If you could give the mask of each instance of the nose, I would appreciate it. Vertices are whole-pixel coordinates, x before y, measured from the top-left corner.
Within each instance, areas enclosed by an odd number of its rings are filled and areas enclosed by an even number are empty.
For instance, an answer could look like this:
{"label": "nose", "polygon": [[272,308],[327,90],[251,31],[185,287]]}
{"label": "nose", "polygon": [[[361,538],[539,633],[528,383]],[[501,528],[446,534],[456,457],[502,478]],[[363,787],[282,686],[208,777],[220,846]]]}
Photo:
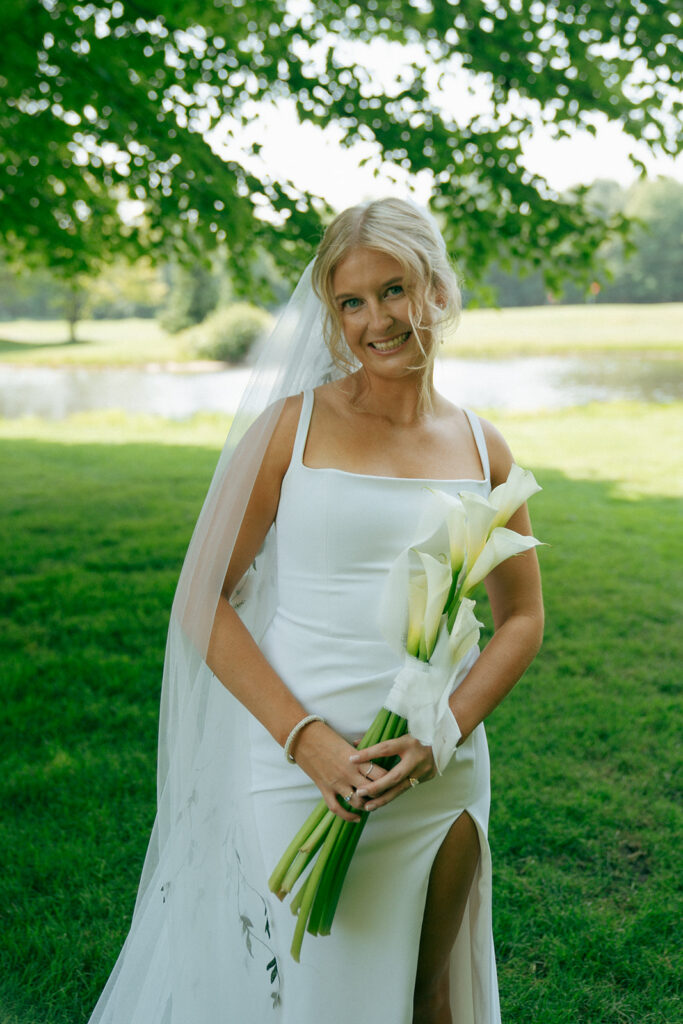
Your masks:
{"label": "nose", "polygon": [[388,310],[381,301],[373,301],[368,304],[368,325],[373,334],[379,336],[389,328],[394,321]]}

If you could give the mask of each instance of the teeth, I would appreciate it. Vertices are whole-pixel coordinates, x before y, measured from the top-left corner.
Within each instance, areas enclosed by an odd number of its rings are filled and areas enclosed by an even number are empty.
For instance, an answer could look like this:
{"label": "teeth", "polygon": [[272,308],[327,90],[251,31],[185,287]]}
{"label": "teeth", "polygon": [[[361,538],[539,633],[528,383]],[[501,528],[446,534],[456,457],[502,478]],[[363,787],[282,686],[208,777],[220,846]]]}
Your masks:
{"label": "teeth", "polygon": [[373,348],[380,352],[388,352],[398,348],[406,341],[411,331],[408,331],[403,334],[386,342],[375,342],[371,343]]}

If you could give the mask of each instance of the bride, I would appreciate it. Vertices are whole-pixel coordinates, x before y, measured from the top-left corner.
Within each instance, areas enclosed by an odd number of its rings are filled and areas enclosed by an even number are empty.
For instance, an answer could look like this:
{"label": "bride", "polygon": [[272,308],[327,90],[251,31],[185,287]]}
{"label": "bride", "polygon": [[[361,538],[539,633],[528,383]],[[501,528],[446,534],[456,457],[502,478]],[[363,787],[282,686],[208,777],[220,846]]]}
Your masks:
{"label": "bride", "polygon": [[[491,864],[488,844],[489,764],[483,721],[525,671],[540,646],[543,614],[537,561],[533,550],[498,566],[485,581],[496,631],[449,699],[458,742],[446,767],[437,773],[432,747],[408,735],[359,752],[354,746],[387,696],[401,661],[382,636],[377,614],[389,569],[399,552],[411,544],[431,486],[455,496],[468,489],[484,497],[508,476],[513,457],[497,430],[435,392],[432,377],[439,337],[459,313],[459,291],[433,219],[408,202],[387,198],[351,208],[335,218],[265,349],[226,444],[185,560],[171,617],[162,692],[157,815],[129,936],[91,1020],[116,1024],[318,1024],[493,1024],[500,1019],[491,927]],[[307,937],[298,964],[288,955],[294,918],[268,891],[266,880],[292,837],[321,796],[334,814],[353,822],[361,810],[372,812],[350,867],[330,937]],[[531,533],[525,506],[510,519],[510,529]],[[396,766],[384,772],[375,759],[392,755]]]}

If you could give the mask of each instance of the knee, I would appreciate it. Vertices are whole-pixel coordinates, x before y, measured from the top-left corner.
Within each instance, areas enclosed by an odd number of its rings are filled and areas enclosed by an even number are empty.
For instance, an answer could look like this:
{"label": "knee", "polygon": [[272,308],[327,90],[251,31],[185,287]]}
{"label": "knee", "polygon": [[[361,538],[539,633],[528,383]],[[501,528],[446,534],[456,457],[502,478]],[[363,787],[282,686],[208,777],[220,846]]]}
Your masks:
{"label": "knee", "polygon": [[427,979],[418,979],[415,986],[413,1008],[413,1019],[412,1024],[450,1024],[449,975],[447,967],[441,974]]}

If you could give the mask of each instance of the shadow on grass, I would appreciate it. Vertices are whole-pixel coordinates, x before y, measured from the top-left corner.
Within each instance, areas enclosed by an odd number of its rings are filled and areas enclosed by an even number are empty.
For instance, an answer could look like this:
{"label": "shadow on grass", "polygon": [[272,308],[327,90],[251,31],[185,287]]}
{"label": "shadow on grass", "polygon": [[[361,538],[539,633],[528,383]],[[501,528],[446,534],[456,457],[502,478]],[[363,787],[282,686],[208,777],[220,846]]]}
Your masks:
{"label": "shadow on grass", "polygon": [[86,340],[78,338],[72,341],[65,339],[63,341],[49,342],[19,342],[0,338],[0,357],[4,355],[20,355],[27,352],[41,350],[46,350],[52,352],[57,352],[64,349],[72,349],[77,346],[91,343]]}
{"label": "shadow on grass", "polygon": [[[1,641],[6,713],[2,725],[2,827],[5,867],[0,876],[3,962],[0,1001],[6,1020],[19,1024],[76,1024],[86,1021],[125,937],[154,810],[154,779],[159,686],[168,616],[178,571],[217,456],[216,450],[141,443],[115,446],[0,442],[5,488],[0,529],[6,567],[0,586]],[[676,923],[671,897],[677,870],[675,785],[677,737],[674,685],[677,660],[675,547],[678,543],[680,504],[668,497],[620,498],[610,482],[570,480],[558,471],[539,472],[544,491],[532,501],[535,533],[551,546],[541,550],[548,620],[545,647],[525,678],[488,723],[493,767],[492,845],[494,862],[495,924],[504,1019],[552,1024],[663,1024],[675,1019]]]}

